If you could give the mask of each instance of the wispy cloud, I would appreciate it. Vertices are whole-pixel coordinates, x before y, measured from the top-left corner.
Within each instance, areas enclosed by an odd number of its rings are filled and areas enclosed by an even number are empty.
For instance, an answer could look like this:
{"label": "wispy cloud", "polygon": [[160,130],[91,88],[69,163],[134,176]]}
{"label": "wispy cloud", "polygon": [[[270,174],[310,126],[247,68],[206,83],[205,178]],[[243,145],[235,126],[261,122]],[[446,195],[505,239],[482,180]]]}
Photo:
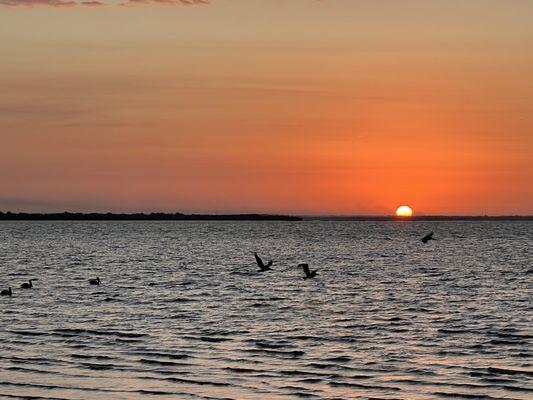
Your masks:
{"label": "wispy cloud", "polygon": [[205,5],[212,3],[210,0],[125,0],[122,2],[115,2],[92,0],[11,0],[0,0],[0,6],[9,7],[55,7],[59,8],[66,7],[74,7],[78,6],[89,7],[122,6],[151,5],[184,6]]}
{"label": "wispy cloud", "polygon": [[0,0],[0,6],[15,7],[34,7],[38,6],[61,7],[72,7],[80,4],[75,1],[67,0]]}
{"label": "wispy cloud", "polygon": [[106,6],[106,4],[102,2],[98,1],[83,1],[82,0],[81,5],[89,7],[97,7]]}
{"label": "wispy cloud", "polygon": [[133,4],[131,5],[140,4],[151,4],[172,5],[187,5],[187,6],[203,4],[210,4],[210,0],[128,0],[127,4]]}

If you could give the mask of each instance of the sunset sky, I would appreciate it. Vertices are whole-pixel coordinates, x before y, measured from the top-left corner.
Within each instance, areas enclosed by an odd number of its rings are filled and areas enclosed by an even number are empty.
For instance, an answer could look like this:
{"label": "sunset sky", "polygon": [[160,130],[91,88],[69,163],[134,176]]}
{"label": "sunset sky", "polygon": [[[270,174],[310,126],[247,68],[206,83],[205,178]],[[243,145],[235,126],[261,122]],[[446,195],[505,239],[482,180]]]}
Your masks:
{"label": "sunset sky", "polygon": [[98,211],[265,212],[311,214],[391,214],[400,204],[409,204],[417,214],[533,214],[533,0],[282,0],[140,1],[0,0],[0,211]]}

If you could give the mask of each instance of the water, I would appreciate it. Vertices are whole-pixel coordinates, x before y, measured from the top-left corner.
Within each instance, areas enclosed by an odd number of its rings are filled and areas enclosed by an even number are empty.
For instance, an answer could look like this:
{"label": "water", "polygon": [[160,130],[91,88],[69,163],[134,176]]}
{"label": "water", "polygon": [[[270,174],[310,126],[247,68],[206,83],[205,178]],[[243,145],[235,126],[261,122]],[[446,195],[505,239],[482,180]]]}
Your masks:
{"label": "water", "polygon": [[[195,222],[1,222],[0,227],[0,286],[13,286],[14,296],[0,298],[0,398],[91,399],[272,399],[413,399],[480,398],[533,399],[532,258],[533,222]],[[275,260],[274,271],[260,274],[254,264],[252,251]],[[320,272],[315,280],[302,280],[302,271],[294,266],[305,261]],[[433,229],[438,240],[424,246],[418,239]],[[36,277],[33,290],[18,289],[22,281]],[[103,285],[91,287],[86,280],[99,276]]]}

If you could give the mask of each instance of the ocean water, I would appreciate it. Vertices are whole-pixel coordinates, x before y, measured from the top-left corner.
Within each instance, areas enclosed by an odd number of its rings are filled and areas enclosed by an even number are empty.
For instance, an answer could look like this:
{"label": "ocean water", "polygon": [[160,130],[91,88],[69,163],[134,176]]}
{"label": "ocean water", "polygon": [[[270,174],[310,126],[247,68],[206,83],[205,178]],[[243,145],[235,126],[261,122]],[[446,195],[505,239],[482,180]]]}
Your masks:
{"label": "ocean water", "polygon": [[[533,222],[301,222],[0,222],[0,286],[13,286],[13,297],[0,297],[0,398],[35,399],[368,399],[533,399]],[[259,274],[253,258],[253,251],[275,262],[273,271]],[[296,265],[304,261],[319,272],[315,279],[305,281]],[[423,245],[419,238],[433,230],[438,240]],[[28,278],[39,278],[29,291],[18,288]],[[102,286],[89,286],[88,278],[101,277]]]}

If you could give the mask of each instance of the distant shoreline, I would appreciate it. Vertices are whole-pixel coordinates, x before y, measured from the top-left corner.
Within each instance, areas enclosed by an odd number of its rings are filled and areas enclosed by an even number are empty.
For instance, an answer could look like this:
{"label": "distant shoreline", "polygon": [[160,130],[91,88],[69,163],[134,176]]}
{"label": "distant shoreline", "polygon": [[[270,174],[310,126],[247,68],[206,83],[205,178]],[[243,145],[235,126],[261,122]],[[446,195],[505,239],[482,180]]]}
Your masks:
{"label": "distant shoreline", "polygon": [[52,213],[22,213],[0,212],[0,221],[372,221],[376,222],[383,221],[533,221],[533,215],[527,216],[512,215],[508,216],[418,216],[408,217],[386,216],[298,216],[267,214],[194,214],[172,213],[80,213],[74,212]]}
{"label": "distant shoreline", "polygon": [[59,213],[22,213],[0,212],[0,221],[203,221],[211,220],[214,221],[302,221],[301,217],[293,216],[266,214],[222,214],[218,215],[204,214],[161,213],[73,213],[69,212]]}

